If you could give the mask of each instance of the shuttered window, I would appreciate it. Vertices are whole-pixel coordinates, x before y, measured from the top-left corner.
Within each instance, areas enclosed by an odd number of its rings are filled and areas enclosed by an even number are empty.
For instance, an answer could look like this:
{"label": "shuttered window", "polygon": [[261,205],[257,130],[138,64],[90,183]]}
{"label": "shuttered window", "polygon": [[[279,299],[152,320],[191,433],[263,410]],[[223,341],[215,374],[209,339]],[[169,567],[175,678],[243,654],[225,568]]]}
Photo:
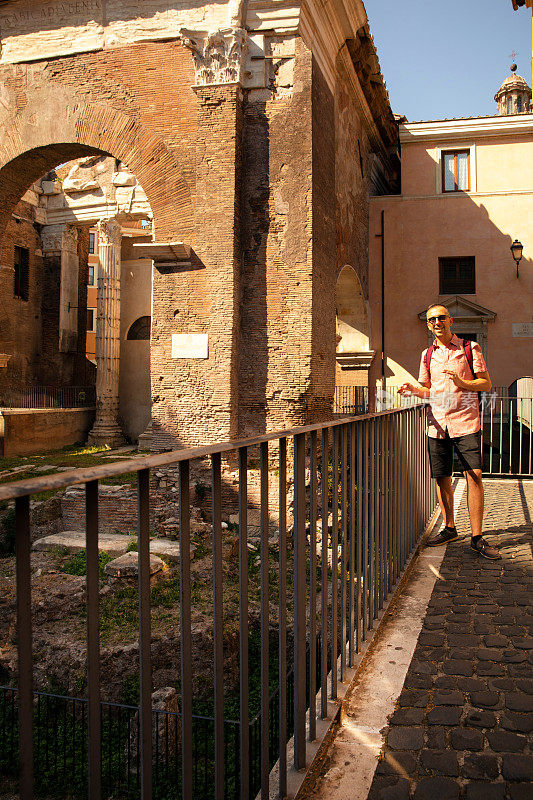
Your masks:
{"label": "shuttered window", "polygon": [[439,292],[441,295],[452,294],[475,294],[475,257],[446,257],[444,258],[439,258]]}
{"label": "shuttered window", "polygon": [[14,296],[27,302],[29,298],[29,249],[24,247],[14,246]]}

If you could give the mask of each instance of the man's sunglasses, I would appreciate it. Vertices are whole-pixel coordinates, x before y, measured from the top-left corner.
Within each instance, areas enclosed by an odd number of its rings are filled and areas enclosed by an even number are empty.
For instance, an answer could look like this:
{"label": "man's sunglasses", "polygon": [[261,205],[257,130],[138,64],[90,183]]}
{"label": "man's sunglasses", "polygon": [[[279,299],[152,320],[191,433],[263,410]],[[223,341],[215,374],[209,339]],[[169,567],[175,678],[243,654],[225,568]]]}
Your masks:
{"label": "man's sunglasses", "polygon": [[438,321],[439,322],[443,322],[447,319],[448,315],[439,315],[435,317],[431,317],[427,319],[428,323],[433,325],[434,324]]}

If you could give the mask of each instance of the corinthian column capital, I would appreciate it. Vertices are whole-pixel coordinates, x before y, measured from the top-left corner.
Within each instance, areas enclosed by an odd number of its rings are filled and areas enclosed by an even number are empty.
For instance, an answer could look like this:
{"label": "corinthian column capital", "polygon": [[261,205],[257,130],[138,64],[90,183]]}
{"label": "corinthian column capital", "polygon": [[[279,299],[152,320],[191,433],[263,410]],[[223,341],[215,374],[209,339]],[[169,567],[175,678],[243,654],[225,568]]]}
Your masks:
{"label": "corinthian column capital", "polygon": [[114,218],[110,218],[112,219],[100,220],[97,224],[98,238],[99,244],[106,244],[119,246],[121,244],[122,230],[120,223]]}

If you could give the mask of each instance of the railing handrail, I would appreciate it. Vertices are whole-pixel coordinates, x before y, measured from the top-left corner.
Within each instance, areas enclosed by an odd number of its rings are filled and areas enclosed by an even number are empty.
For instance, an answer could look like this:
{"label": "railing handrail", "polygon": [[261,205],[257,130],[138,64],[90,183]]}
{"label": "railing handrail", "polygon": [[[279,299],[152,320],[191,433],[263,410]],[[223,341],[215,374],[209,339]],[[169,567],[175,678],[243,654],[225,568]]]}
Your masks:
{"label": "railing handrail", "polygon": [[[71,695],[55,694],[38,690],[34,690],[34,696],[48,698],[55,700],[67,701],[73,703],[79,703],[88,704],[88,698]],[[138,712],[141,706],[102,700],[99,703],[103,707]],[[182,717],[182,710],[174,711],[166,709],[159,709],[152,707],[152,714],[167,715],[171,717]],[[214,722],[214,717],[192,713],[193,719]],[[10,692],[16,695],[19,688],[0,685],[0,692]],[[224,722],[230,724],[240,724],[239,720],[235,720],[228,718],[224,718]],[[250,720],[250,725],[252,724],[254,720]]]}
{"label": "railing handrail", "polygon": [[352,415],[319,423],[282,430],[247,439],[233,440],[215,444],[169,451],[156,455],[151,455],[85,468],[79,468],[54,475],[48,475],[6,483],[0,486],[0,500],[9,500],[53,489],[61,489],[73,485],[164,466],[237,450],[244,447],[249,448],[263,443],[340,426],[350,422],[358,422],[388,415],[406,413],[411,407],[402,407],[359,415]]}

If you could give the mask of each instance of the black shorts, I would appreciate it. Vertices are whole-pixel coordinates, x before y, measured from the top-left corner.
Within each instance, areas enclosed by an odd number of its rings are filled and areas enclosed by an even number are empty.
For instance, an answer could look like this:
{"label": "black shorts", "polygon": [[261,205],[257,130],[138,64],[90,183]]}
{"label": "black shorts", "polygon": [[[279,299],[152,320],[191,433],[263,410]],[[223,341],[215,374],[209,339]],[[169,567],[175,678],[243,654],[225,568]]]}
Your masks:
{"label": "black shorts", "polygon": [[444,439],[428,437],[428,447],[432,478],[438,478],[451,476],[453,472],[453,460],[455,455],[461,471],[482,469],[481,442],[481,430],[476,433],[469,434],[454,438],[450,438],[447,431]]}

